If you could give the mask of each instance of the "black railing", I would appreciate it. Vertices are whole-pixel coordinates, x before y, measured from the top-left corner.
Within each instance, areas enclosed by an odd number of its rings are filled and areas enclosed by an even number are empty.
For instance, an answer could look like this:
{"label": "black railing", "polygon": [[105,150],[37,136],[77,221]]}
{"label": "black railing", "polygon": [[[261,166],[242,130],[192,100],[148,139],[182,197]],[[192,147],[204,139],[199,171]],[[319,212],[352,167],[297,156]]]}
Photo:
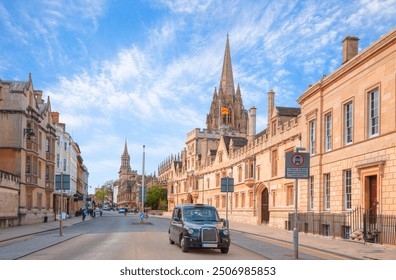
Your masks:
{"label": "black railing", "polygon": [[[315,213],[311,212],[309,213],[298,213],[298,231],[301,232],[316,234],[327,236],[337,237],[341,237],[345,238],[345,232],[346,218],[344,214]],[[288,230],[292,230],[294,226],[294,213],[289,213],[289,226]]]}
{"label": "black railing", "polygon": [[[396,215],[380,215],[374,214],[369,210],[365,211],[363,207],[358,207],[347,213],[339,213],[335,214],[331,213],[316,213],[312,212],[306,213],[298,213],[298,221],[297,225],[298,231],[308,233],[334,237],[338,237],[346,239],[352,239],[364,242],[371,242],[383,244],[391,244],[396,245]],[[289,213],[286,225],[288,230],[292,230],[294,225],[294,213]]]}
{"label": "black railing", "polygon": [[392,215],[378,215],[374,214],[370,211],[366,211],[363,216],[364,216],[364,222],[363,227],[364,237],[365,241],[370,242],[384,244],[391,244],[396,245],[396,216]]}
{"label": "black railing", "polygon": [[346,221],[347,223],[350,227],[351,233],[354,232],[358,231],[356,230],[361,230],[363,229],[364,217],[363,218],[364,212],[364,208],[360,206],[359,206],[354,209],[350,211],[351,212],[345,214],[346,216]]}

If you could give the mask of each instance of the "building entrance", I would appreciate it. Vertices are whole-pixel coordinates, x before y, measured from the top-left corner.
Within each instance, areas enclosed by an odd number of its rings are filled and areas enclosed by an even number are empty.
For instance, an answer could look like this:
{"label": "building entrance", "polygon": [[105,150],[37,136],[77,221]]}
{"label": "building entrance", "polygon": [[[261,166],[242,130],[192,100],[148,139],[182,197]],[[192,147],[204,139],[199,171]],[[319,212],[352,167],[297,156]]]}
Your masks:
{"label": "building entrance", "polygon": [[377,177],[375,174],[374,176],[370,176],[366,177],[365,184],[366,185],[365,192],[366,196],[365,203],[365,208],[370,211],[370,214],[375,215],[377,214],[378,197],[377,196]]}
{"label": "building entrance", "polygon": [[262,192],[261,202],[262,206],[261,212],[262,222],[263,223],[268,223],[269,221],[269,207],[268,203],[269,199],[268,190],[266,187]]}

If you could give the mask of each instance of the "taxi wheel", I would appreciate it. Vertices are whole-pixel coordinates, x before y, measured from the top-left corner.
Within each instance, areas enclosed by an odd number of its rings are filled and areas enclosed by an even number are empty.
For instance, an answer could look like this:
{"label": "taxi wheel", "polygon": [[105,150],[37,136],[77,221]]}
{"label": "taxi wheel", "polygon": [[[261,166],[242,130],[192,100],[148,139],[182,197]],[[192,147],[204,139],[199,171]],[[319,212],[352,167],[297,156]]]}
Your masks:
{"label": "taxi wheel", "polygon": [[174,244],[176,243],[170,238],[170,233],[169,235],[169,243],[173,245]]}
{"label": "taxi wheel", "polygon": [[229,249],[229,247],[225,248],[221,248],[220,251],[221,249],[221,253],[226,254],[228,253]]}
{"label": "taxi wheel", "polygon": [[186,246],[184,237],[182,236],[180,241],[180,245],[182,252],[183,252],[185,253],[189,251],[189,248]]}

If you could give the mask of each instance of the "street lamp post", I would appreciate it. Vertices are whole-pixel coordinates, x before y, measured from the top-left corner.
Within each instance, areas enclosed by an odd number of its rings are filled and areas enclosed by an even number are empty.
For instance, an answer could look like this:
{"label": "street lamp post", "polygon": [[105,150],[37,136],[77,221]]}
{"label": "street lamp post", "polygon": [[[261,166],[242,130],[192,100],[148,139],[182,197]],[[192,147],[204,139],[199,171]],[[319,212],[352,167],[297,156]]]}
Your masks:
{"label": "street lamp post", "polygon": [[202,182],[202,204],[204,204],[204,193],[205,189],[204,191],[205,181],[204,176],[201,177],[203,181]]}
{"label": "street lamp post", "polygon": [[[293,236],[294,254],[294,259],[298,259],[298,221],[297,223],[298,217],[298,180],[296,177],[295,181],[294,200],[294,221]],[[305,147],[296,147],[296,153],[299,153],[300,151],[304,151],[306,150]]]}
{"label": "street lamp post", "polygon": [[176,199],[176,204],[178,204],[178,199],[179,187],[178,189],[179,184],[177,180],[176,183],[176,195],[177,201]]}
{"label": "street lamp post", "polygon": [[145,209],[144,210],[145,192],[144,188],[145,180],[144,182],[145,178],[145,145],[143,145],[143,158],[142,175],[142,209],[141,213],[144,213]]}
{"label": "street lamp post", "polygon": [[59,235],[62,236],[63,236],[63,173],[61,173],[61,179],[60,184],[61,194],[60,213],[60,230]]}

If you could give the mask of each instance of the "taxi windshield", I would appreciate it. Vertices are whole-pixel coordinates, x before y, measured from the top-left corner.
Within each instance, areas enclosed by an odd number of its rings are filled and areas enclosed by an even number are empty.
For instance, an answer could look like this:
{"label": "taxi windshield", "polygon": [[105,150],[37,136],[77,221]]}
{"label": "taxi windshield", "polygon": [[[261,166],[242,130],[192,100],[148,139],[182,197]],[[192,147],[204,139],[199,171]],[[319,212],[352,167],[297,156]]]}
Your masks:
{"label": "taxi windshield", "polygon": [[198,221],[196,222],[203,221],[207,221],[218,222],[219,220],[218,214],[215,208],[209,207],[188,207],[190,208],[185,208],[183,212],[184,220],[187,221]]}

